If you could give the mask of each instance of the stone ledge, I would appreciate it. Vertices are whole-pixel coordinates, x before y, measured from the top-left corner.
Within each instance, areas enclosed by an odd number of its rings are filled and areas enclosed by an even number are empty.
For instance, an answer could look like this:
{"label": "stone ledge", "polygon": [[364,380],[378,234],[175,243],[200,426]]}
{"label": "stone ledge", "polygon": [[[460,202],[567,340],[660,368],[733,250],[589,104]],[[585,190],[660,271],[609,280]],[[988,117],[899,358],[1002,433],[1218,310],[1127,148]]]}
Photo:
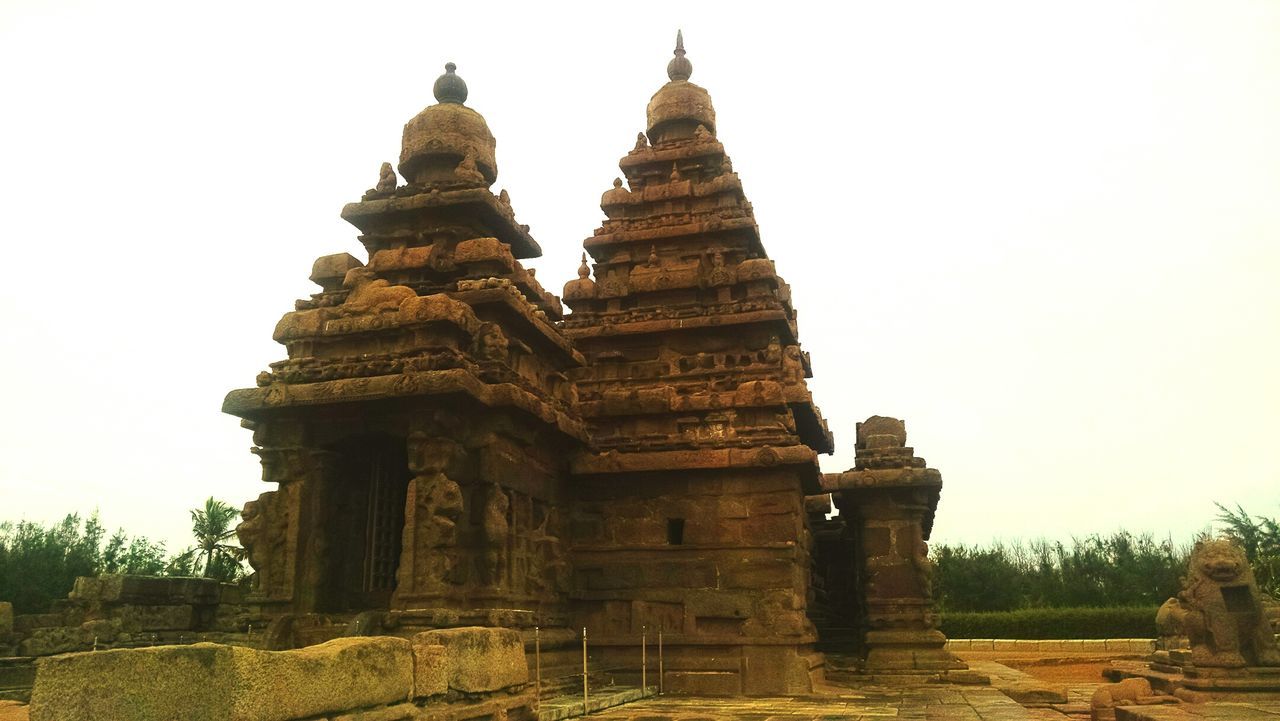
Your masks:
{"label": "stone ledge", "polygon": [[1132,638],[1134,639],[1047,639],[1039,640],[1017,639],[949,639],[944,647],[949,651],[955,652],[974,651],[1041,652],[1099,653],[1104,652],[1115,653],[1148,654],[1154,652],[1156,641],[1152,639]]}

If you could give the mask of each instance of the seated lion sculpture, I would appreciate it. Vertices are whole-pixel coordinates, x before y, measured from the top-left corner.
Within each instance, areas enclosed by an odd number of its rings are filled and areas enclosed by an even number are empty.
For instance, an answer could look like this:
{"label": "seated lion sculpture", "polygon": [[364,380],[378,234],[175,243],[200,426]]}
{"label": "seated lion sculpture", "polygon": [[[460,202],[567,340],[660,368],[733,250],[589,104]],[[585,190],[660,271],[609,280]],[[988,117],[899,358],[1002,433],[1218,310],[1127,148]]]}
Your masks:
{"label": "seated lion sculpture", "polygon": [[1224,538],[1199,541],[1195,545],[1181,592],[1162,606],[1157,621],[1164,633],[1181,629],[1191,645],[1191,661],[1195,666],[1233,668],[1249,666],[1280,666],[1280,652],[1264,612],[1262,598],[1244,552],[1236,543]]}

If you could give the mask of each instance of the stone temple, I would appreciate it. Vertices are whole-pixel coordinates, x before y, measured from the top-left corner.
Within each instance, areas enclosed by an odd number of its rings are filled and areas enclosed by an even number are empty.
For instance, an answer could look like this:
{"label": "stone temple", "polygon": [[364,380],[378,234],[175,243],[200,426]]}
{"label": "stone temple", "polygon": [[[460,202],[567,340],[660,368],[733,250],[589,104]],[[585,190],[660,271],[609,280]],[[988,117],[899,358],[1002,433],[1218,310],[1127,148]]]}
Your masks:
{"label": "stone temple", "polygon": [[808,692],[821,678],[824,648],[856,650],[869,673],[929,674],[959,667],[935,627],[926,544],[941,487],[941,478],[907,447],[903,422],[876,416],[858,425],[856,468],[837,474],[821,474],[817,456],[833,451],[833,438],[805,383],[811,373],[787,285],[768,256],[741,181],[719,139],[710,95],[690,80],[692,66],[679,39],[664,84],[648,101],[646,129],[619,162],[622,175],[600,198],[605,220],[584,242],[583,262],[557,299],[520,262],[542,253],[504,191],[491,192],[498,175],[494,138],[481,114],[466,105],[467,87],[450,63],[433,87],[436,101],[405,124],[398,172],[385,164],[376,187],[342,210],[368,253],[367,263],[345,254],[319,257],[310,277],[321,289],[282,317],[273,335],[288,354],[257,377],[257,387],[231,391],[223,407],[249,427],[270,490],[245,506],[238,533],[257,576],[249,602],[271,625],[269,642],[277,649],[318,643],[348,632],[402,636],[426,629],[467,625],[509,626],[529,638],[536,625],[549,663],[570,663],[584,628],[599,664],[633,660],[642,634],[663,634],[665,691],[735,695]]}

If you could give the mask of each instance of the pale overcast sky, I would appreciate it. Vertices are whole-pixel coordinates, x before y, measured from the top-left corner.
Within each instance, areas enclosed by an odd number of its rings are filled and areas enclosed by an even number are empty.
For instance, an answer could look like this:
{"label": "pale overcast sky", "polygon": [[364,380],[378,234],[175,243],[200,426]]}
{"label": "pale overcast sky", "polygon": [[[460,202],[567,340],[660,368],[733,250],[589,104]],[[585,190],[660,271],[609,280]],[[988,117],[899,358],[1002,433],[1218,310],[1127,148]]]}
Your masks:
{"label": "pale overcast sky", "polygon": [[598,201],[643,125],[646,101],[663,84],[677,26],[683,28],[694,77],[714,98],[720,133],[754,205],[766,247],[794,291],[803,345],[814,357],[811,387],[835,434],[838,452],[822,461],[827,472],[852,466],[855,422],[875,413],[906,418],[911,442],[946,481],[934,541],[963,542],[1132,530],[1185,539],[1212,520],[1215,500],[1280,514],[1280,287],[1280,1],[1234,1],[723,3],[504,3],[32,2],[4,0],[0,13],[0,223],[9,268],[0,287],[4,408],[0,421],[0,519],[48,520],[97,507],[107,525],[185,545],[189,510],[210,494],[238,505],[264,491],[248,432],[219,410],[224,395],[285,354],[269,337],[278,318],[314,289],[306,279],[315,256],[344,251],[365,256],[339,209],[374,184],[380,163],[398,158],[401,125],[432,101],[431,84],[451,59],[498,140],[499,180],[546,253],[531,264],[554,293],[575,274],[582,242],[601,221]]}

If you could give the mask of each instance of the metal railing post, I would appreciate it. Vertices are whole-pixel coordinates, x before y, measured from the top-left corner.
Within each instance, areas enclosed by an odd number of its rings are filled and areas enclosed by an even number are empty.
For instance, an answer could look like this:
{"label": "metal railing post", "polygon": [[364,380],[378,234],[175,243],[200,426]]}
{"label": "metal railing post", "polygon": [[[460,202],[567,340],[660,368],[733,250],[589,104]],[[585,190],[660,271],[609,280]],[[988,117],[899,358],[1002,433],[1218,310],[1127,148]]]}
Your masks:
{"label": "metal railing post", "polygon": [[664,677],[663,660],[663,636],[661,628],[658,633],[658,694],[662,696],[663,690],[663,681]]}
{"label": "metal railing post", "polygon": [[641,691],[643,696],[647,691],[647,627],[642,625],[642,680]]}
{"label": "metal railing post", "polygon": [[535,709],[540,711],[541,691],[541,669],[540,646],[540,628],[535,625],[535,692],[536,696]]}
{"label": "metal railing post", "polygon": [[588,668],[587,631],[586,627],[583,627],[582,640],[582,652],[583,670],[582,674],[583,684],[584,716],[589,713],[588,704],[589,697],[588,692]]}

